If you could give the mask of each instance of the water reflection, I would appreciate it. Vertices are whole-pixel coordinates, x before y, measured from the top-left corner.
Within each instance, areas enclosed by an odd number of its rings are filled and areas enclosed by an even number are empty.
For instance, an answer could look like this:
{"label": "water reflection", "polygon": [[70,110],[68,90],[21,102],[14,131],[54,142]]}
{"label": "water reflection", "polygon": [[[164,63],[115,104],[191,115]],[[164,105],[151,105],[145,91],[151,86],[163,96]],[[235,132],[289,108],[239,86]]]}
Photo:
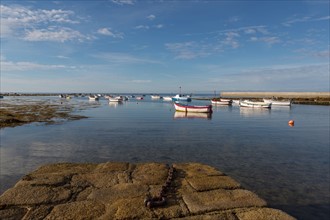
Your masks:
{"label": "water reflection", "polygon": [[263,116],[269,115],[271,112],[271,110],[270,109],[260,108],[248,108],[240,107],[240,115],[244,117],[248,117]]}
{"label": "water reflection", "polygon": [[176,119],[181,118],[187,118],[194,119],[194,118],[209,119],[209,121],[212,117],[212,113],[202,113],[186,112],[180,112],[176,111],[174,114],[174,118]]}
{"label": "water reflection", "polygon": [[213,109],[212,107],[213,111],[217,112],[218,111],[225,111],[232,112],[233,108],[231,105],[212,105]]}
{"label": "water reflection", "polygon": [[117,107],[124,104],[122,103],[124,102],[109,102],[109,106],[112,107],[116,108]]}

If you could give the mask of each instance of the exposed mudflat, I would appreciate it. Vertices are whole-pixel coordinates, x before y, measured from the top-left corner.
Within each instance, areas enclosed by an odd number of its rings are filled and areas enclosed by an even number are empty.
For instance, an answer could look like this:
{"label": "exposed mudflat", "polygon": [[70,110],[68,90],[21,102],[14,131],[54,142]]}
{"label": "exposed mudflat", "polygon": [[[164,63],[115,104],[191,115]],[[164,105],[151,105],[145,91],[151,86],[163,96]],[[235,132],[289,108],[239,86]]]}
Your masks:
{"label": "exposed mudflat", "polygon": [[68,120],[76,120],[86,118],[85,116],[79,115],[79,111],[87,108],[94,107],[98,106],[98,103],[81,102],[76,102],[69,100],[62,99],[54,100],[38,100],[28,99],[24,100],[20,99],[0,99],[0,128],[9,127],[13,127],[35,122],[45,123],[50,124]]}

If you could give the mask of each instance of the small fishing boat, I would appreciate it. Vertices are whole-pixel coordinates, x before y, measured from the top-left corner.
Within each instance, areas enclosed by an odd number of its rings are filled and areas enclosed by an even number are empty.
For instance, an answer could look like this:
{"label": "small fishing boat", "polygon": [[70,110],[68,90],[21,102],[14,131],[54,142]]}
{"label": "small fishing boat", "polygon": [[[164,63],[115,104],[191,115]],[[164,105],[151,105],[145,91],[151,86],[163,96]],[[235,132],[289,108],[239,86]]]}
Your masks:
{"label": "small fishing boat", "polygon": [[274,105],[279,106],[291,106],[292,103],[291,100],[288,100],[282,101],[270,99],[264,99],[262,100],[266,103],[272,103],[273,107]]}
{"label": "small fishing boat", "polygon": [[182,101],[191,102],[191,100],[190,96],[186,96],[179,94],[175,95],[177,96],[172,97],[172,101]]}
{"label": "small fishing boat", "polygon": [[217,99],[213,98],[215,99],[211,99],[211,103],[215,105],[232,105],[233,101],[229,99]]}
{"label": "small fishing boat", "polygon": [[164,96],[163,99],[165,101],[172,101],[172,97],[168,96]]}
{"label": "small fishing boat", "polygon": [[212,112],[212,105],[199,106],[195,105],[189,105],[183,104],[176,102],[174,102],[174,106],[176,110],[176,111],[187,112],[192,112],[207,113]]}
{"label": "small fishing boat", "polygon": [[122,96],[119,96],[115,97],[109,97],[109,102],[122,102],[124,100]]}
{"label": "small fishing boat", "polygon": [[272,104],[273,103],[257,102],[246,100],[243,101],[241,101],[239,105],[241,106],[239,107],[243,107],[258,108],[271,108]]}
{"label": "small fishing boat", "polygon": [[151,95],[151,99],[160,99],[163,98],[159,95]]}
{"label": "small fishing boat", "polygon": [[90,95],[89,98],[90,101],[98,101],[99,99],[99,97],[95,95]]}
{"label": "small fishing boat", "polygon": [[138,100],[142,100],[145,99],[141,96],[137,96],[136,99]]}

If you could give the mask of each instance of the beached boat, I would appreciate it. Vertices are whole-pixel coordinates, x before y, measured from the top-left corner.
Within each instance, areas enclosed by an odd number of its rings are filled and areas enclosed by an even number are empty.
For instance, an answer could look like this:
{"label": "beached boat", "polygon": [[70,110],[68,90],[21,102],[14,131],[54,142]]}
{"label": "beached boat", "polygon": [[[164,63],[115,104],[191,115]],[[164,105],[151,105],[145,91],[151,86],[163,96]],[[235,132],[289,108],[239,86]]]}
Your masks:
{"label": "beached boat", "polygon": [[176,111],[187,112],[194,112],[205,113],[212,112],[212,105],[196,106],[198,105],[189,105],[183,104],[176,102],[174,102],[174,104]]}
{"label": "beached boat", "polygon": [[215,105],[232,105],[233,101],[232,103],[232,100],[228,99],[211,99],[211,103]]}
{"label": "beached boat", "polygon": [[273,103],[257,102],[246,100],[243,101],[241,101],[239,105],[241,106],[239,107],[243,107],[258,108],[271,108],[272,104]]}
{"label": "beached boat", "polygon": [[89,98],[90,101],[95,101],[99,100],[99,97],[95,95],[90,95]]}
{"label": "beached boat", "polygon": [[180,94],[175,95],[177,96],[172,97],[172,101],[182,101],[191,102],[191,100],[190,96],[184,96]]}
{"label": "beached boat", "polygon": [[270,99],[264,99],[262,100],[266,103],[272,103],[273,107],[274,105],[279,106],[291,106],[291,102],[292,104],[291,100],[282,101]]}

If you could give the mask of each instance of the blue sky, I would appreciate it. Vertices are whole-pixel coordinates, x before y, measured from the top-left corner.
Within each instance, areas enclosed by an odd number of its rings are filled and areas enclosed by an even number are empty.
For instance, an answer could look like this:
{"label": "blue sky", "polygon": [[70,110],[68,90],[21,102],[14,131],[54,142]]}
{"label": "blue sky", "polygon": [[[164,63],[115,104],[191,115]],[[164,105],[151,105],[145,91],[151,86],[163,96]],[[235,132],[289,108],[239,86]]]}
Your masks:
{"label": "blue sky", "polygon": [[7,1],[1,0],[1,92],[87,92],[118,93],[125,92],[176,93],[182,86],[182,92],[191,93],[210,93],[224,91],[329,91],[329,1],[213,1],[192,0],[170,1],[160,0],[150,1],[144,0],[48,1],[44,0],[26,1]]}

